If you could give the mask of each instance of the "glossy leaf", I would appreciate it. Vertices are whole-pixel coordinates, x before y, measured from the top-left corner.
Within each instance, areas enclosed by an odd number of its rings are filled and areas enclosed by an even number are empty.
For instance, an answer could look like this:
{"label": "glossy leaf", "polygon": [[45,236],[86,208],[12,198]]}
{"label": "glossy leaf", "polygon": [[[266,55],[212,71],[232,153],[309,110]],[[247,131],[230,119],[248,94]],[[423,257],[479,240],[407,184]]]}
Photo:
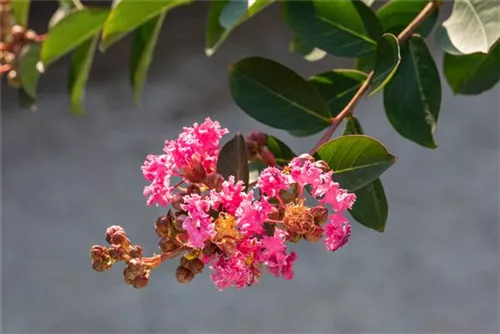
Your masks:
{"label": "glossy leaf", "polygon": [[39,66],[37,66],[40,60],[40,55],[41,45],[38,43],[32,43],[32,44],[25,45],[21,51],[19,61],[19,68],[21,84],[24,90],[32,99],[36,99],[36,92],[40,75]]}
{"label": "glossy leaf", "polygon": [[333,117],[337,116],[352,98],[363,82],[366,78],[366,74],[357,70],[338,69],[315,75],[309,79],[309,81],[322,97],[327,106],[331,116]]}
{"label": "glossy leaf", "polygon": [[74,49],[81,44],[97,34],[100,30],[109,13],[109,9],[95,9],[87,8],[73,12],[62,19],[50,30],[42,47],[41,54],[41,61],[47,66],[56,60]]}
{"label": "glossy leaf", "polygon": [[290,52],[300,54],[305,60],[313,62],[323,59],[326,54],[326,52],[313,46],[313,45],[298,37],[299,36],[294,36],[290,44]]}
{"label": "glossy leaf", "polygon": [[26,27],[28,26],[28,22],[30,5],[31,1],[29,0],[12,0],[14,1],[9,1],[10,6],[11,6],[16,23],[17,24]]}
{"label": "glossy leaf", "polygon": [[208,16],[206,31],[206,45],[205,52],[207,56],[211,56],[229,35],[232,30],[273,3],[273,0],[247,0],[243,1],[239,0],[225,0],[221,1],[217,0],[215,1],[211,1]]}
{"label": "glossy leaf", "polygon": [[140,96],[145,79],[152,59],[152,56],[166,13],[164,12],[158,16],[151,19],[138,28],[135,32],[130,59],[130,78],[134,93],[134,98],[137,104],[140,104]]}
{"label": "glossy leaf", "polygon": [[242,180],[247,187],[249,183],[249,170],[246,143],[244,137],[240,133],[236,133],[235,137],[224,145],[219,155],[217,165],[217,170],[226,180],[230,175],[234,176],[236,180]]}
{"label": "glossy leaf", "polygon": [[376,45],[376,41],[381,35],[381,27],[375,14],[363,3],[358,1],[342,0],[334,1],[284,1],[286,21],[297,36],[311,44],[333,55],[348,57],[354,57],[375,51]]}
{"label": "glossy leaf", "polygon": [[433,59],[423,39],[418,36],[412,36],[401,50],[402,61],[392,80],[384,88],[384,104],[386,114],[390,122],[400,135],[425,147],[432,148],[437,147],[434,140],[433,135],[438,119],[441,102],[441,88],[439,75]]}
{"label": "glossy leaf", "polygon": [[309,83],[287,67],[266,58],[252,57],[241,60],[231,66],[229,78],[231,94],[237,105],[245,111],[248,115],[265,124],[279,129],[290,130],[305,130],[315,133],[325,128],[330,124],[328,111],[321,97]]}
{"label": "glossy leaf", "polygon": [[500,36],[500,9],[498,1],[470,0],[455,0],[452,12],[449,18],[443,23],[438,32],[438,40],[442,48],[447,52],[453,54],[470,54],[480,52],[487,53]]}
{"label": "glossy leaf", "polygon": [[374,75],[372,80],[370,97],[382,89],[391,79],[399,66],[401,58],[398,38],[391,34],[384,34],[382,38],[378,42],[374,67]]}
{"label": "glossy leaf", "polygon": [[[397,35],[403,31],[406,26],[419,14],[428,3],[426,0],[392,0],[387,2],[377,11],[377,15],[384,30],[384,32],[391,33],[397,36]],[[439,12],[436,8],[431,15],[417,28],[416,33],[417,33],[425,37],[431,32],[436,22],[439,15]]]}
{"label": "glossy leaf", "polygon": [[488,54],[478,53],[467,55],[455,55],[445,54],[444,59],[444,73],[448,82],[455,94],[479,94],[492,88],[500,79],[500,42],[497,42]]}
{"label": "glossy leaf", "polygon": [[315,156],[319,159],[324,160],[334,172],[333,179],[343,187],[351,191],[355,191],[370,183],[376,179],[396,161],[396,157],[392,156],[380,142],[370,137],[363,135],[346,135],[334,139],[326,143],[319,148]]}
{"label": "glossy leaf", "polygon": [[69,82],[70,102],[73,114],[81,114],[85,113],[83,103],[85,92],[85,88],[89,75],[98,39],[98,34],[97,36],[92,37],[79,46],[72,54],[69,75]]}
{"label": "glossy leaf", "polygon": [[121,0],[114,5],[103,27],[102,39],[100,49],[104,50],[126,35],[148,21],[164,12],[181,5],[189,4],[191,0],[146,1],[126,0]]}
{"label": "glossy leaf", "polygon": [[280,140],[273,136],[268,135],[266,139],[266,145],[269,150],[274,156],[278,165],[283,167],[289,163],[296,155],[287,145]]}
{"label": "glossy leaf", "polygon": [[[353,208],[349,212],[355,220],[367,227],[371,228],[380,232],[384,231],[388,215],[388,205],[384,189],[380,179],[377,179],[355,191],[357,198]],[[347,120],[343,134],[344,135],[349,135],[362,134],[363,132],[361,125],[356,118],[352,117]]]}

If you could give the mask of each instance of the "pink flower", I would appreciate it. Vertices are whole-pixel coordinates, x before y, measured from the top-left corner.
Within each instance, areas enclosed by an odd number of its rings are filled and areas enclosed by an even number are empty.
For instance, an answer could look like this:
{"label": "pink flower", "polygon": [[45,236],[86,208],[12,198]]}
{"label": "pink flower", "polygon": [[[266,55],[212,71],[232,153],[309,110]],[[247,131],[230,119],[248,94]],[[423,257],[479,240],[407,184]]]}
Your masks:
{"label": "pink flower", "polygon": [[183,223],[183,227],[188,234],[188,242],[190,247],[197,248],[203,248],[206,240],[207,240],[215,235],[215,224],[212,217],[208,213],[210,209],[210,202],[197,194],[191,194],[183,197],[184,203],[180,207],[187,212],[188,216]]}
{"label": "pink flower", "polygon": [[276,228],[274,237],[269,237],[267,236],[262,239],[262,245],[265,250],[262,252],[261,257],[263,262],[267,267],[269,272],[273,274],[277,277],[281,275],[284,279],[288,280],[292,279],[294,274],[293,269],[293,265],[297,257],[296,253],[291,251],[290,255],[286,253],[285,237],[287,233],[277,228]]}
{"label": "pink flower", "polygon": [[145,178],[152,183],[144,188],[143,194],[148,197],[147,204],[151,205],[156,202],[159,205],[168,205],[171,200],[173,189],[170,185],[170,178],[172,174],[172,167],[167,155],[148,155],[147,159],[141,169]]}
{"label": "pink flower", "polygon": [[262,234],[264,231],[263,224],[268,217],[269,213],[271,213],[273,209],[271,205],[263,199],[261,201],[253,200],[253,193],[249,191],[247,198],[244,199],[239,206],[236,211],[236,215],[238,226],[241,232],[248,236],[251,236],[255,234]]}
{"label": "pink flower", "polygon": [[295,157],[289,164],[290,170],[290,174],[294,182],[296,182],[302,189],[306,184],[313,185],[318,183],[323,172],[321,169],[314,165],[313,161],[309,159],[302,157]]}
{"label": "pink flower", "polygon": [[229,180],[222,182],[222,190],[218,192],[215,190],[211,190],[210,194],[213,208],[217,210],[220,208],[224,211],[232,215],[234,215],[237,209],[240,205],[244,199],[248,197],[244,191],[245,187],[242,181],[235,182],[234,176],[230,176]]}
{"label": "pink flower", "polygon": [[270,197],[277,197],[281,190],[289,189],[290,185],[289,179],[282,173],[282,171],[275,167],[268,167],[262,171],[257,182],[256,187],[260,189],[264,194]]}
{"label": "pink flower", "polygon": [[332,178],[333,173],[332,171],[325,173],[321,176],[322,183],[316,184],[313,188],[313,195],[316,197],[322,197],[319,201],[324,204],[329,204],[336,212],[341,213],[347,209],[351,209],[356,199],[356,195],[353,193],[349,193],[344,189],[340,188],[339,184],[333,181]]}
{"label": "pink flower", "polygon": [[343,216],[339,214],[333,214],[329,216],[330,222],[324,227],[325,235],[326,236],[324,242],[328,250],[332,251],[336,251],[347,243],[351,232],[351,227],[347,219]]}
{"label": "pink flower", "polygon": [[227,258],[220,256],[216,262],[212,265],[210,267],[213,271],[211,278],[218,290],[221,291],[232,286],[238,289],[244,288],[258,282],[260,272],[258,268],[247,264],[247,258],[242,254],[238,252]]}

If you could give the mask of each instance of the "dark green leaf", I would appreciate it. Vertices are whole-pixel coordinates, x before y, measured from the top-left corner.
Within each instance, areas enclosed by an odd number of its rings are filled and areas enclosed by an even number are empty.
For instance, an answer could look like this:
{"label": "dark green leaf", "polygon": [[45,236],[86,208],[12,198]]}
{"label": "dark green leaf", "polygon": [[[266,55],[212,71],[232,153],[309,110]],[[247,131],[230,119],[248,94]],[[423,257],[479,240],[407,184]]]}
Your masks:
{"label": "dark green leaf", "polygon": [[370,183],[376,179],[396,161],[396,157],[392,156],[380,142],[370,137],[362,135],[346,135],[329,141],[319,148],[316,154],[317,158],[325,161],[334,172],[333,179],[343,187],[351,191],[355,191]]}
{"label": "dark green leaf", "polygon": [[335,1],[288,1],[284,2],[285,10],[285,15],[287,22],[297,36],[311,44],[333,55],[348,57],[354,57],[375,51],[376,41],[381,35],[381,27],[375,14],[364,4],[358,1],[354,2],[349,0],[337,0]]}
{"label": "dark green leaf", "polygon": [[312,133],[319,132],[330,124],[330,115],[321,97],[309,83],[294,72],[283,65],[267,59],[256,57],[244,59],[231,66],[229,79],[232,96],[238,106],[244,110],[248,115],[265,124],[279,129],[290,130],[306,130]]}
{"label": "dark green leaf", "polygon": [[325,102],[332,117],[337,116],[352,98],[367,76],[365,73],[355,70],[336,69],[325,73],[318,74],[310,78],[310,82],[319,93]]}
{"label": "dark green leaf", "polygon": [[236,180],[242,180],[247,187],[249,183],[249,170],[246,145],[244,137],[240,133],[236,133],[235,137],[224,145],[219,155],[217,165],[217,170],[226,180],[230,175],[234,176]]}
{"label": "dark green leaf", "polygon": [[[353,208],[349,211],[355,220],[367,227],[374,229],[380,232],[384,231],[388,215],[388,205],[384,189],[380,179],[377,179],[355,191],[357,198]],[[343,135],[362,134],[363,132],[361,125],[356,118],[352,117],[347,120],[343,134]]]}
{"label": "dark green leaf", "polygon": [[130,58],[130,78],[134,93],[134,98],[137,104],[140,104],[140,96],[142,89],[152,58],[152,54],[156,44],[160,30],[166,14],[164,11],[162,14],[149,20],[137,29],[134,34],[134,38]]}
{"label": "dark green leaf", "polygon": [[455,0],[451,16],[443,23],[438,32],[438,40],[442,48],[447,52],[453,54],[470,54],[480,52],[487,53],[500,36],[500,21],[499,17],[500,13],[498,1],[470,0]]}
{"label": "dark green leaf", "polygon": [[36,92],[39,78],[41,74],[37,66],[40,60],[40,53],[41,45],[38,43],[33,43],[27,45],[23,47],[20,54],[19,65],[20,78],[22,86],[24,90],[32,99],[36,99]]}
{"label": "dark green leaf", "polygon": [[290,44],[290,52],[300,54],[305,60],[313,62],[320,60],[327,54],[323,50],[316,48],[311,44],[302,39],[297,36],[294,36]]}
{"label": "dark green leaf", "polygon": [[425,147],[432,148],[437,147],[434,140],[433,135],[438,119],[441,102],[441,88],[439,75],[433,59],[424,41],[421,37],[414,35],[408,41],[401,51],[402,60],[392,80],[384,88],[384,104],[386,113],[389,120],[398,133],[410,140]]}
{"label": "dark green leaf", "polygon": [[41,61],[47,66],[62,56],[74,49],[85,41],[97,34],[108,15],[109,9],[93,9],[87,8],[73,12],[62,19],[50,30],[42,47],[41,54]]}
{"label": "dark green leaf", "polygon": [[371,53],[371,54],[364,56],[358,57],[356,60],[355,64],[355,68],[360,71],[368,73],[372,71],[374,67],[375,59],[375,53]]}
{"label": "dark green leaf", "polygon": [[28,22],[30,5],[30,0],[14,0],[9,2],[11,6],[16,23],[17,24],[26,27],[28,26]]}
{"label": "dark green leaf", "polygon": [[243,1],[239,0],[215,0],[210,3],[206,32],[206,47],[205,51],[207,56],[211,56],[224,41],[233,29],[261,11],[271,4],[274,0],[247,0]]}
{"label": "dark green leaf", "polygon": [[120,39],[146,22],[164,12],[181,5],[189,4],[192,0],[148,1],[126,0],[121,0],[114,5],[103,27],[102,39],[100,49],[104,50]]}
{"label": "dark green leaf", "polygon": [[493,46],[488,54],[478,53],[467,55],[455,55],[445,54],[444,59],[444,73],[448,82],[453,90],[455,94],[479,94],[492,88],[500,79],[500,41]]}
{"label": "dark green leaf", "polygon": [[[384,30],[384,32],[391,33],[397,36],[400,33],[405,29],[408,25],[423,9],[428,3],[428,1],[422,0],[392,0],[387,2],[377,11],[377,15]],[[417,28],[416,33],[417,33],[425,37],[431,32],[437,20],[439,13],[436,8],[431,15]]]}
{"label": "dark green leaf", "polygon": [[399,66],[401,58],[398,38],[391,34],[384,34],[382,38],[379,41],[377,46],[376,57],[374,68],[374,75],[372,80],[370,96],[381,90],[391,79]]}
{"label": "dark green leaf", "polygon": [[37,111],[36,100],[29,96],[24,90],[25,89],[20,88],[19,90],[18,88],[18,98],[19,106],[24,109],[28,109],[33,112]]}
{"label": "dark green leaf", "polygon": [[360,0],[366,5],[370,7],[375,1],[376,0]]}
{"label": "dark green leaf", "polygon": [[268,166],[258,160],[253,160],[248,164],[249,166],[249,184],[251,185],[257,182],[261,172]]}
{"label": "dark green leaf", "polygon": [[85,113],[83,102],[85,90],[85,86],[89,76],[90,70],[98,40],[98,34],[97,36],[92,37],[76,48],[71,58],[69,77],[69,83],[70,101],[73,114],[81,114]]}
{"label": "dark green leaf", "polygon": [[273,154],[276,159],[277,164],[282,167],[288,164],[296,155],[287,145],[280,140],[273,136],[268,135],[266,141],[266,145],[269,150]]}

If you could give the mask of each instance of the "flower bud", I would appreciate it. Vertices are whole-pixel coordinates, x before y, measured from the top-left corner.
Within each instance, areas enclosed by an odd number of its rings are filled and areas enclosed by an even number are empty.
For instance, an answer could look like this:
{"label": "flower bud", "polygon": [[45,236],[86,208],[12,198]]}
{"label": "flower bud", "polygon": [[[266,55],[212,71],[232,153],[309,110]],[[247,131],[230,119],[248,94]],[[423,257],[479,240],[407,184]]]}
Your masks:
{"label": "flower bud", "polygon": [[141,259],[131,259],[128,263],[124,270],[123,274],[125,281],[129,284],[134,281],[137,277],[143,275],[146,271],[145,265]]}
{"label": "flower bud", "polygon": [[185,284],[189,283],[194,277],[194,273],[188,269],[182,266],[179,266],[176,271],[176,277],[179,282]]}
{"label": "flower bud", "polygon": [[253,160],[256,156],[259,151],[259,146],[255,141],[249,140],[247,138],[246,143],[247,156],[249,160]]}
{"label": "flower bud", "polygon": [[187,188],[186,193],[189,194],[201,194],[201,191],[199,186],[195,184],[190,184]]}
{"label": "flower bud", "polygon": [[304,153],[297,157],[302,161],[304,161],[308,160],[312,162],[314,162],[315,161],[314,156],[313,158],[310,154]]}
{"label": "flower bud", "polygon": [[322,160],[319,160],[314,163],[314,166],[320,169],[324,172],[326,173],[326,172],[330,171],[330,168],[326,162]]}
{"label": "flower bud", "polygon": [[130,245],[130,241],[127,237],[126,233],[124,232],[119,231],[112,234],[111,239],[111,244],[114,245],[118,245],[126,248]]}
{"label": "flower bud", "polygon": [[246,137],[248,141],[252,141],[256,142],[259,146],[262,146],[266,145],[267,138],[267,134],[263,133],[259,131],[253,131],[246,136]]}
{"label": "flower bud", "polygon": [[199,183],[203,181],[206,177],[206,173],[205,169],[201,163],[200,158],[197,156],[193,156],[190,166],[188,167],[183,168],[184,177],[188,180],[194,183]]}
{"label": "flower bud", "polygon": [[221,191],[222,189],[222,183],[224,182],[224,178],[219,174],[217,173],[213,173],[209,175],[208,175],[205,181],[205,183],[209,188],[214,189],[217,191]]}
{"label": "flower bud", "polygon": [[215,244],[211,242],[207,242],[207,243],[203,249],[202,250],[202,254],[206,256],[209,256],[213,255],[217,252],[218,248]]}
{"label": "flower bud", "polygon": [[170,252],[180,247],[180,246],[176,241],[171,239],[168,237],[163,237],[159,242],[159,246],[162,251],[166,253]]}
{"label": "flower bud", "polygon": [[125,233],[124,229],[120,226],[116,225],[111,225],[113,226],[108,227],[105,234],[105,240],[109,243],[111,244],[111,239],[112,235],[116,232],[121,232]]}
{"label": "flower bud", "polygon": [[183,224],[185,220],[187,217],[188,216],[184,214],[180,214],[174,219],[173,224],[173,226],[177,232],[182,232],[184,231]]}
{"label": "flower bud", "polygon": [[112,259],[116,261],[120,261],[124,260],[125,256],[127,253],[124,248],[118,245],[112,245],[109,249],[109,254]]}
{"label": "flower bud", "polygon": [[323,235],[323,230],[320,226],[316,225],[314,231],[310,232],[312,233],[306,234],[304,235],[304,239],[310,242],[315,242],[320,241]]}
{"label": "flower bud", "polygon": [[184,257],[182,257],[180,262],[181,266],[186,268],[193,272],[193,274],[197,274],[201,272],[203,270],[204,266],[203,262],[198,258],[193,258],[195,259],[190,260]]}
{"label": "flower bud", "polygon": [[182,244],[187,244],[189,237],[190,236],[186,233],[181,233],[176,236],[176,240]]}
{"label": "flower bud", "polygon": [[296,243],[300,241],[302,237],[300,234],[295,233],[291,232],[288,237],[288,241],[292,243]]}
{"label": "flower bud", "polygon": [[28,29],[25,33],[23,37],[24,40],[29,41],[35,41],[37,39],[38,35],[36,32],[31,29]]}
{"label": "flower bud", "polygon": [[181,210],[181,205],[184,203],[183,198],[183,194],[178,193],[174,193],[172,197],[172,201],[171,203],[172,207],[176,210]]}
{"label": "flower bud", "polygon": [[173,215],[171,211],[170,209],[166,216],[161,216],[157,218],[155,225],[155,230],[157,234],[160,238],[163,238],[169,236],[170,232],[170,227],[173,222]]}
{"label": "flower bud", "polygon": [[265,164],[269,166],[273,167],[277,165],[275,156],[274,155],[267,147],[262,147],[260,151],[261,161]]}
{"label": "flower bud", "polygon": [[14,39],[16,40],[20,40],[24,35],[26,31],[26,28],[22,26],[18,25],[14,25],[11,29],[11,33]]}
{"label": "flower bud", "polygon": [[107,256],[108,254],[108,249],[103,246],[99,245],[93,245],[90,250],[90,258],[93,260],[97,260],[102,259],[102,258]]}
{"label": "flower bud", "polygon": [[149,281],[149,276],[148,274],[144,274],[135,278],[131,283],[132,286],[137,289],[146,287]]}
{"label": "flower bud", "polygon": [[328,209],[323,206],[318,206],[311,209],[311,214],[313,215],[315,223],[321,225],[322,225],[325,223],[326,223],[328,216]]}
{"label": "flower bud", "polygon": [[108,270],[111,267],[112,263],[109,259],[109,255],[108,258],[108,260],[101,259],[93,260],[92,263],[92,268],[96,271],[100,272]]}
{"label": "flower bud", "polygon": [[133,258],[142,258],[143,256],[143,249],[141,246],[137,245],[132,245],[129,250],[128,254]]}

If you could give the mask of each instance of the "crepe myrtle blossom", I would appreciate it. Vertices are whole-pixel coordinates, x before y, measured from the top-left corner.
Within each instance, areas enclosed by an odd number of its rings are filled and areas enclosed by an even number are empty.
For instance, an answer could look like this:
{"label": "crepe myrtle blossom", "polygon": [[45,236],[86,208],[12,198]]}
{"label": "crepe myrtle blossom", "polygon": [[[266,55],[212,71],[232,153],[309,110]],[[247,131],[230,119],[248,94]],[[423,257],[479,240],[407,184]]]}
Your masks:
{"label": "crepe myrtle blossom", "polygon": [[[222,290],[232,287],[239,289],[258,283],[266,271],[277,277],[289,280],[294,277],[294,263],[298,258],[297,254],[289,249],[290,244],[303,240],[313,242],[322,240],[329,251],[336,251],[348,242],[351,231],[349,223],[343,214],[353,206],[357,196],[348,192],[332,179],[333,173],[323,161],[317,161],[311,156],[306,154],[293,158],[285,167],[278,167],[271,152],[258,147],[266,142],[259,135],[252,133],[257,146],[247,145],[250,157],[260,157],[270,165],[260,173],[253,190],[232,175],[225,180],[216,170],[221,138],[229,132],[217,122],[207,118],[203,123],[184,128],[176,140],[166,140],[163,155],[148,155],[142,169],[143,175],[149,183],[144,190],[148,205],[171,206],[167,213],[156,220],[155,229],[158,236],[161,253],[150,257],[144,257],[142,248],[132,243],[123,229],[115,224],[107,229],[105,238],[110,247],[96,245],[91,248],[92,267],[97,271],[105,271],[117,262],[124,262],[126,266],[123,273],[125,282],[137,288],[145,287],[153,270],[166,260],[179,256],[180,262],[176,272],[176,279],[182,283],[188,283],[207,266],[211,272],[210,276],[217,289]],[[315,202],[311,205],[305,200],[305,188],[310,192]]]}

